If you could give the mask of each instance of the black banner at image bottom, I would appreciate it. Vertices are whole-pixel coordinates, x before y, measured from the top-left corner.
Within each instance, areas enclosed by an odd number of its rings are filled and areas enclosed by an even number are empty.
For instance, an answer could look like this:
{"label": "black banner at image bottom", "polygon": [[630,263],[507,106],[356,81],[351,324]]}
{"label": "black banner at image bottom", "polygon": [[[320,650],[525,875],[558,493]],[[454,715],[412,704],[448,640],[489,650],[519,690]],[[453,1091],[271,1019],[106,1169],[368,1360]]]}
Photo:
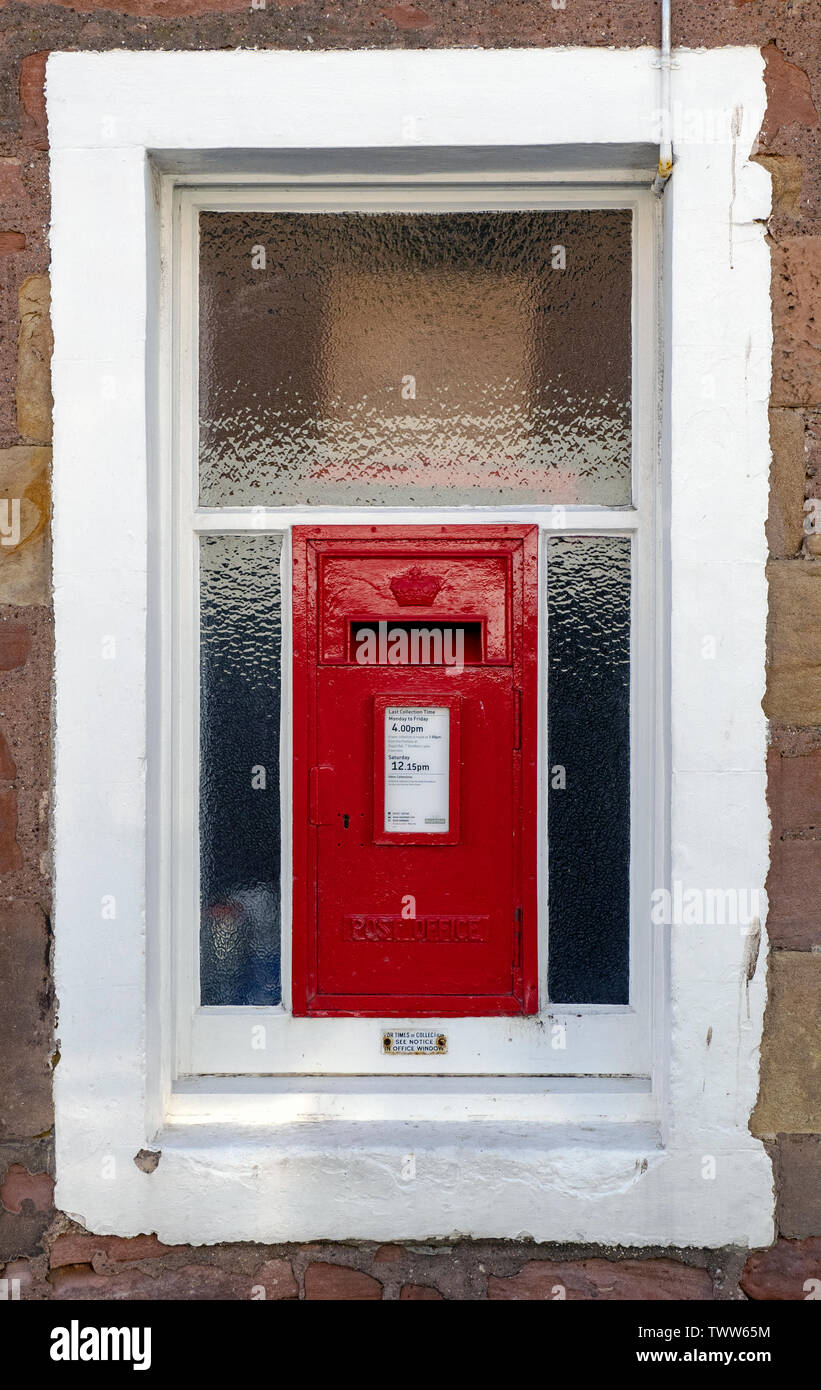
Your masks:
{"label": "black banner at image bottom", "polygon": [[[288,1338],[311,1336],[312,1376],[325,1356],[331,1368],[346,1345],[348,1363],[365,1332],[373,1347],[382,1329],[393,1339],[413,1328],[436,1334],[435,1345],[427,1339],[402,1342],[401,1370],[443,1368],[486,1370],[487,1337],[511,1329],[533,1333],[552,1360],[580,1372],[621,1371],[652,1375],[669,1367],[761,1367],[784,1374],[813,1361],[817,1347],[818,1319],[814,1309],[781,1302],[639,1302],[548,1300],[549,1308],[490,1308],[484,1300],[462,1301],[459,1309],[428,1311],[421,1324],[404,1320],[413,1314],[396,1310],[396,1325],[362,1312],[357,1316],[345,1302],[263,1299],[233,1302],[73,1301],[6,1301],[0,1304],[4,1370],[21,1359],[32,1373],[46,1372],[52,1385],[67,1377],[94,1378],[99,1372],[166,1376],[184,1368],[187,1380],[201,1373],[212,1384],[217,1378],[271,1371]],[[317,1342],[315,1332],[327,1328],[329,1334]]]}

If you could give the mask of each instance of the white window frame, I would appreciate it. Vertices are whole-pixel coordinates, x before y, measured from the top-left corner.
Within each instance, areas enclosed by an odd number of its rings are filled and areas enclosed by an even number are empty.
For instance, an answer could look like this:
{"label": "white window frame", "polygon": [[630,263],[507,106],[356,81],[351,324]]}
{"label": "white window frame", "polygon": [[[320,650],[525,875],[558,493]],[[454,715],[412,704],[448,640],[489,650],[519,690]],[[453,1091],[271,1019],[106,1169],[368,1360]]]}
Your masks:
{"label": "white window frame", "polygon": [[[292,750],[289,527],[293,524],[416,524],[536,522],[540,529],[540,630],[546,633],[546,538],[562,534],[624,535],[632,547],[630,1001],[625,1005],[560,1005],[547,1003],[547,804],[546,672],[540,670],[539,1013],[528,1018],[444,1018],[425,1021],[449,1038],[445,1057],[403,1057],[400,1075],[636,1076],[645,1078],[647,1115],[651,1116],[652,1019],[660,1027],[665,1011],[660,963],[654,962],[649,906],[653,886],[661,881],[666,830],[664,812],[664,726],[655,714],[662,632],[656,638],[656,518],[660,509],[658,457],[657,202],[647,186],[610,189],[577,187],[497,172],[492,177],[454,183],[451,175],[407,177],[391,185],[376,177],[349,180],[290,177],[279,184],[260,180],[255,187],[193,186],[169,176],[170,225],[164,262],[179,281],[176,322],[168,323],[178,380],[177,448],[167,447],[160,511],[175,518],[163,608],[176,609],[162,662],[165,690],[159,717],[174,765],[172,783],[148,818],[160,842],[174,845],[168,864],[171,882],[160,886],[160,932],[174,938],[176,1055],[171,1064],[173,1080],[210,1074],[393,1075],[400,1069],[381,1047],[382,1028],[403,1027],[403,1020],[296,1018],[290,1011]],[[201,211],[445,211],[624,208],[632,216],[632,378],[633,404],[631,506],[590,506],[332,507],[200,507],[198,500],[198,216]],[[198,543],[200,535],[275,532],[283,536],[282,595],[283,599],[281,789],[282,1006],[264,1008],[199,1006],[199,841],[190,813],[199,773]],[[483,1100],[485,1119],[498,1112],[498,1099],[489,1083]],[[155,554],[150,567],[161,574],[164,556]],[[474,1115],[482,1105],[478,1091],[470,1102]]]}
{"label": "white window frame", "polygon": [[[204,1055],[173,1055],[173,963],[164,895],[174,863],[159,811],[172,776],[166,687],[169,596],[173,508],[163,504],[174,421],[190,420],[191,338],[177,378],[167,316],[174,184],[245,179],[240,199],[303,159],[300,171],[380,167],[408,190],[422,158],[455,186],[472,161],[508,180],[563,185],[557,201],[625,181],[628,201],[659,133],[655,52],[581,49],[388,53],[55,54],[48,61],[47,94],[51,146],[55,428],[56,779],[55,790],[56,964],[62,1061],[56,1075],[58,1202],[98,1232],[156,1230],[166,1240],[406,1238],[448,1233],[641,1243],[766,1244],[772,1233],[771,1174],[763,1146],[748,1133],[764,1004],[764,958],[737,927],[659,927],[652,952],[658,993],[649,999],[653,1046],[624,1058],[626,1075],[605,1075],[591,1052],[575,1075],[484,1077],[457,1057],[454,1076],[216,1076],[179,1080],[178,1071]],[[769,178],[748,157],[765,106],[761,55],[749,48],[677,55],[673,95],[688,112],[738,114],[701,143],[681,143],[663,207],[664,512],[670,527],[662,592],[670,643],[650,650],[669,698],[670,727],[647,707],[664,777],[655,819],[670,818],[658,883],[763,889],[767,862],[763,693],[770,327],[768,258],[761,220],[769,208]],[[595,508],[569,518],[568,530],[616,526]],[[157,1171],[145,1175],[131,1160],[141,1147],[163,1152]],[[697,660],[702,635],[715,634],[721,663]],[[585,1010],[571,1047],[596,1032],[598,1011]],[[486,519],[535,514],[537,508],[486,510]],[[704,1181],[703,1156],[716,1158],[716,1179]],[[261,512],[263,530],[284,521]],[[186,321],[185,288],[175,310]],[[183,437],[174,466],[183,475]],[[179,810],[194,803],[184,786]]]}

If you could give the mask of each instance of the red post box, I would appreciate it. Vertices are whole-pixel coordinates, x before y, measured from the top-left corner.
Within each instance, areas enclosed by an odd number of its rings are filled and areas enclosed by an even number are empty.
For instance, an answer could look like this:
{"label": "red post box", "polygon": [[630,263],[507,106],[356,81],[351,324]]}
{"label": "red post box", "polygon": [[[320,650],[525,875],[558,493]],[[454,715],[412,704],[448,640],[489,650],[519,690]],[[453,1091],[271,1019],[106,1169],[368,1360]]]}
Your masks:
{"label": "red post box", "polygon": [[414,1017],[522,1014],[537,1010],[537,528],[529,525],[391,527],[296,527],[293,532],[294,738],[294,861],[293,1010],[296,1015]]}

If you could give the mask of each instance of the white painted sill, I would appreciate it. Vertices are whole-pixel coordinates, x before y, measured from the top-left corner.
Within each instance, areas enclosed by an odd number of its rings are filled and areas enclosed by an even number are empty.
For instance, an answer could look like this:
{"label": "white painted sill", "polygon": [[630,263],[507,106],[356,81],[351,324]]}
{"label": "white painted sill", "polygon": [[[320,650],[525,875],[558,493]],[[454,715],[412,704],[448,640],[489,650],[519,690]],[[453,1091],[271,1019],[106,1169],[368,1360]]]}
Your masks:
{"label": "white painted sill", "polygon": [[[164,773],[150,754],[146,675],[156,659],[156,635],[146,621],[156,579],[148,569],[149,509],[161,422],[174,410],[157,357],[158,244],[153,166],[206,178],[230,170],[260,174],[295,157],[351,164],[388,148],[413,165],[422,149],[471,162],[476,149],[520,151],[520,166],[586,169],[592,181],[641,164],[658,138],[658,72],[653,51],[551,50],[320,53],[52,54],[47,71],[52,187],[56,679],[55,920],[61,1063],[56,1075],[57,1203],[98,1233],[154,1230],[166,1241],[416,1239],[454,1234],[634,1244],[762,1245],[772,1237],[772,1178],[766,1153],[746,1127],[756,1093],[765,989],[766,940],[751,982],[744,977],[745,941],[736,929],[673,927],[666,966],[668,1014],[653,1061],[653,1092],[638,1081],[493,1086],[499,1120],[471,1118],[475,1094],[465,1080],[404,1089],[405,1114],[391,1085],[298,1081],[289,1087],[203,1081],[174,1087],[167,1065],[167,972],[152,935],[149,886],[157,866],[146,847],[147,786]],[[676,54],[672,98],[690,116],[741,111],[741,134],[676,145],[676,169],[665,196],[664,446],[669,543],[665,600],[671,613],[668,884],[763,886],[768,855],[763,694],[770,331],[769,262],[761,221],[769,210],[769,179],[748,157],[764,110],[763,62],[753,48]],[[715,635],[723,660],[713,666],[697,658],[703,634]],[[162,1150],[156,1170],[146,1174],[132,1160],[144,1147]],[[104,893],[122,904],[116,924],[98,919]],[[101,668],[98,644],[115,634],[118,660]]]}

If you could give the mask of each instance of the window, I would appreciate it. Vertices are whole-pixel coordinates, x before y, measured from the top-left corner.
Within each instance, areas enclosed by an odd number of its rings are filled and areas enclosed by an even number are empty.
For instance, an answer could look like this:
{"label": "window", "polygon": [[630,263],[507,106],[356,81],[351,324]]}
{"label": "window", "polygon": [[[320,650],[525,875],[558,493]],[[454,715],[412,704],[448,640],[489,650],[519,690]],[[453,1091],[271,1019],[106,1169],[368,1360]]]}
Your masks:
{"label": "window", "polygon": [[[506,1017],[447,1018],[447,1056],[402,1058],[401,1074],[650,1074],[653,945],[645,913],[663,847],[664,816],[654,814],[655,725],[639,711],[654,708],[658,458],[653,422],[656,389],[655,200],[648,189],[557,187],[544,179],[511,189],[503,183],[339,181],[316,175],[277,187],[184,186],[176,194],[180,419],[176,623],[165,661],[177,661],[177,724],[167,735],[178,753],[174,917],[179,969],[178,1075],[217,1073],[397,1075],[372,1019],[295,1018],[292,1003],[293,734],[290,528],[302,521],[465,525],[520,520],[539,524],[540,619],[527,640],[540,650],[539,823],[525,832],[538,838],[538,1010],[512,1032]],[[199,813],[189,813],[199,785]]]}
{"label": "window", "polygon": [[[767,856],[763,713],[770,319],[766,172],[749,158],[764,106],[761,54],[743,49],[677,54],[676,89],[684,111],[743,111],[743,122],[703,122],[705,143],[682,143],[660,208],[648,192],[657,157],[658,74],[652,50],[54,54],[48,62],[52,211],[56,673],[55,940],[61,1062],[56,1071],[57,1202],[96,1230],[155,1231],[166,1241],[426,1238],[433,1232],[654,1244],[768,1244],[771,1171],[763,1146],[748,1133],[764,1004],[764,960],[738,926],[651,920],[647,893],[731,883],[763,893]],[[293,533],[343,524],[356,528],[539,527],[539,1009],[542,1016],[431,1018],[431,1051],[417,1056],[376,1017],[308,1018],[292,1014],[292,800]],[[451,612],[465,638],[467,679],[483,679],[487,612]],[[350,653],[354,626],[382,619],[369,607],[340,613],[339,651]],[[451,680],[437,663],[408,668],[408,680]],[[482,947],[483,924],[459,923],[468,951]],[[558,322],[583,324],[585,349],[553,329]],[[428,580],[401,570],[406,596],[431,588]],[[132,1161],[146,1147],[162,1154],[150,1175]],[[423,949],[446,950],[439,918]],[[729,659],[703,659],[706,635]],[[703,1155],[716,1157],[714,1181],[702,1179]]]}
{"label": "window", "polygon": [[[378,190],[372,184],[325,199],[323,212],[228,211],[243,204],[240,193],[219,212],[202,199],[199,215],[199,498],[201,506],[407,506],[564,504],[627,505],[631,500],[631,370],[632,208],[617,205],[530,210],[524,188],[517,211],[491,211],[494,201],[516,202],[505,190],[451,190],[452,204],[482,211],[447,211],[447,188]],[[443,207],[442,212],[354,212],[341,210],[363,200],[372,210],[383,204]],[[315,185],[306,189],[302,206],[324,205]],[[300,196],[292,184],[283,201],[298,209]]]}

